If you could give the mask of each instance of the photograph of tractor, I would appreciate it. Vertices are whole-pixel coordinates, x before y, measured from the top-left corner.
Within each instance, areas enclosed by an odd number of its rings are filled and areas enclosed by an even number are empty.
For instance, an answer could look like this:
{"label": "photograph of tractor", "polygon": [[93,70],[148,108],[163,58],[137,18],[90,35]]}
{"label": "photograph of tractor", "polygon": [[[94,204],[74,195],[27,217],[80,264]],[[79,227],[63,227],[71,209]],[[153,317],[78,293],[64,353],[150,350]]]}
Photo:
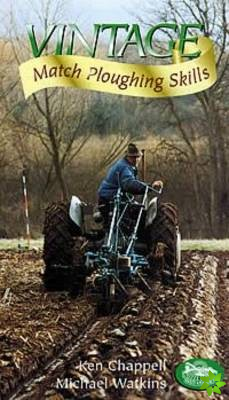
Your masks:
{"label": "photograph of tractor", "polygon": [[49,206],[46,210],[44,229],[44,245],[43,256],[45,263],[45,271],[43,277],[44,284],[47,290],[54,291],[63,290],[70,291],[73,296],[84,293],[96,295],[96,300],[99,308],[108,314],[114,310],[116,305],[121,303],[130,296],[131,290],[136,287],[150,294],[151,290],[149,279],[159,275],[165,284],[175,284],[178,276],[181,258],[180,236],[176,206],[171,203],[165,203],[161,202],[162,187],[144,185],[144,194],[136,196],[126,193],[120,185],[113,198],[105,204],[99,204],[95,207],[93,215],[94,222],[98,224],[99,229],[87,230],[84,215],[88,206],[74,195],[69,203],[56,203]]}

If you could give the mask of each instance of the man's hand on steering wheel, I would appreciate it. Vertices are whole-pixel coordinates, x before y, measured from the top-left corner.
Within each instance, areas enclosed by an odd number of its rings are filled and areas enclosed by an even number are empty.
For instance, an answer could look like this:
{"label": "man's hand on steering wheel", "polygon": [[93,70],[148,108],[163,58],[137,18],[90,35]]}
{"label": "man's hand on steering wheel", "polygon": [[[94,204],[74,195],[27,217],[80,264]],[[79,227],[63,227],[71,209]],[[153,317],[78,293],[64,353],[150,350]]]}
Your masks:
{"label": "man's hand on steering wheel", "polygon": [[160,190],[162,190],[164,186],[163,181],[159,180],[155,180],[157,181],[153,181],[151,184],[152,188],[159,191]]}

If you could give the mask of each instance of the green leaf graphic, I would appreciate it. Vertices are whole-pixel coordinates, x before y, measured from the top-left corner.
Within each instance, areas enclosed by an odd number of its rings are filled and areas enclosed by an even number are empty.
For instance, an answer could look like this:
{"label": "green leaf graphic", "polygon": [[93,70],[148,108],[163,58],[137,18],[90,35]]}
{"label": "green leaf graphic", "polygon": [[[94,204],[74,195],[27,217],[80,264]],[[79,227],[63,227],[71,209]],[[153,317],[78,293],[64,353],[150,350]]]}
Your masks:
{"label": "green leaf graphic", "polygon": [[209,396],[211,395],[213,391],[212,387],[209,387],[206,389]]}
{"label": "green leaf graphic", "polygon": [[210,386],[209,385],[206,381],[205,384],[204,382],[200,388],[201,389],[205,389]]}
{"label": "green leaf graphic", "polygon": [[201,377],[201,380],[204,382],[200,388],[202,391],[202,389],[206,389],[209,396],[214,392],[215,393],[221,394],[221,392],[219,388],[225,385],[227,383],[223,382],[220,382],[221,377],[221,373],[215,376],[209,369],[209,377]]}
{"label": "green leaf graphic", "polygon": [[215,376],[209,369],[209,376],[212,381],[215,377]]}
{"label": "green leaf graphic", "polygon": [[214,386],[213,391],[214,392],[220,394],[221,394],[221,393],[220,389],[216,386]]}
{"label": "green leaf graphic", "polygon": [[219,388],[227,384],[224,382],[216,382],[216,384]]}
{"label": "green leaf graphic", "polygon": [[216,375],[214,379],[215,379],[215,381],[219,382],[221,379],[221,373],[218,373],[220,374]]}
{"label": "green leaf graphic", "polygon": [[209,382],[209,377],[208,376],[206,377],[200,377],[200,379],[204,382]]}

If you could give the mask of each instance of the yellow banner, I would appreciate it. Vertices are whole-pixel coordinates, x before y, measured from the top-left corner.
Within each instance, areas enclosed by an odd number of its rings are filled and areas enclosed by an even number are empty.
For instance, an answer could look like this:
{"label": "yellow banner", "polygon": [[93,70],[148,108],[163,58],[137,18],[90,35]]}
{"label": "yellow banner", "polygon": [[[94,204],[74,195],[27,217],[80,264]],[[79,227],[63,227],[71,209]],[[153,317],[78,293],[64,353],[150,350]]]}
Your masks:
{"label": "yellow banner", "polygon": [[202,37],[198,39],[198,46],[192,43],[186,44],[185,52],[189,53],[197,50],[201,50],[201,56],[190,61],[180,62],[180,58],[175,56],[176,50],[174,50],[174,60],[175,64],[163,65],[130,64],[103,60],[87,57],[70,55],[64,56],[50,55],[32,59],[20,65],[20,73],[25,96],[26,99],[32,94],[42,89],[50,87],[72,87],[122,95],[145,97],[156,97],[179,96],[191,94],[205,90],[214,84],[217,78],[213,45],[212,41],[208,38]]}

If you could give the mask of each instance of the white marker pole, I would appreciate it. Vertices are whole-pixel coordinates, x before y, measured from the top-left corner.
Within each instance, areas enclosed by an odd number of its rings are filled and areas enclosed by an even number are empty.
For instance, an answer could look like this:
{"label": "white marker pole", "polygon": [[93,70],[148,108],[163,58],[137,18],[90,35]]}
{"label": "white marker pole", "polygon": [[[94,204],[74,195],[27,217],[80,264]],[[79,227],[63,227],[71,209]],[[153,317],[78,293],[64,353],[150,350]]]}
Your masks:
{"label": "white marker pole", "polygon": [[30,246],[30,238],[31,240],[30,231],[30,224],[29,215],[28,198],[27,190],[26,177],[26,169],[24,166],[22,174],[23,189],[24,203],[25,216],[26,224],[26,236],[28,245],[28,249]]}

